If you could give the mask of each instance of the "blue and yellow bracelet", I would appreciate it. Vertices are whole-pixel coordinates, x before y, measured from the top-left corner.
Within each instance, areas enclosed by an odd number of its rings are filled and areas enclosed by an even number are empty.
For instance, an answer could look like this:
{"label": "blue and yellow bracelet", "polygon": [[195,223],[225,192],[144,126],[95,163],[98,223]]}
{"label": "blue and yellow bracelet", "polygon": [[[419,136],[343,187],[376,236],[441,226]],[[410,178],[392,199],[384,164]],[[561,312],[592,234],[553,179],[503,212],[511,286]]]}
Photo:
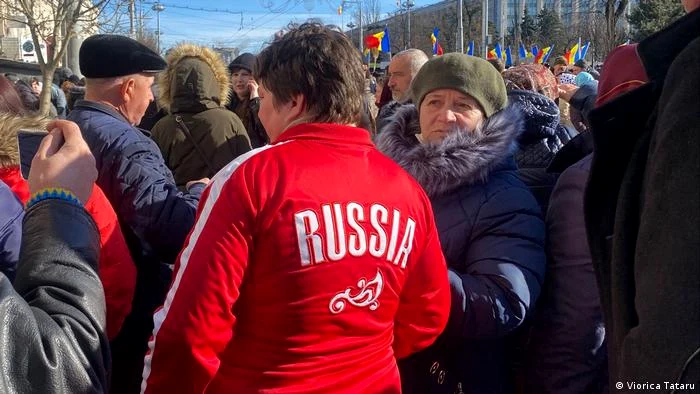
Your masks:
{"label": "blue and yellow bracelet", "polygon": [[58,199],[70,202],[82,207],[82,204],[79,200],[73,193],[68,190],[61,188],[45,188],[33,194],[30,198],[26,204],[27,209],[39,202],[44,200],[51,199]]}

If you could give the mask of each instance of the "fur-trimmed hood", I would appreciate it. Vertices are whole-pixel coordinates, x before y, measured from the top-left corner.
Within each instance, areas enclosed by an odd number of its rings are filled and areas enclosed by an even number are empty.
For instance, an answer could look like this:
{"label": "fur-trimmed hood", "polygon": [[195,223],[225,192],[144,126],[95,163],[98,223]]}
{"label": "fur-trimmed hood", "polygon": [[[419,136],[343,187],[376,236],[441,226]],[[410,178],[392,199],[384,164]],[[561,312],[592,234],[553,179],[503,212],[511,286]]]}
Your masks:
{"label": "fur-trimmed hood", "polygon": [[159,106],[166,109],[169,113],[188,112],[197,113],[205,110],[225,106],[229,102],[230,86],[228,70],[219,54],[208,48],[189,44],[183,44],[171,50],[167,57],[168,66],[159,76],[158,81],[159,95],[158,100]]}
{"label": "fur-trimmed hood", "polygon": [[45,130],[49,120],[44,118],[30,117],[6,113],[0,115],[0,168],[2,168],[19,165],[20,161],[17,142],[17,132],[21,129],[38,129]]}
{"label": "fur-trimmed hood", "polygon": [[516,141],[523,129],[522,115],[516,108],[509,106],[490,117],[474,133],[458,132],[451,133],[441,144],[420,144],[416,137],[420,130],[417,108],[412,104],[401,106],[390,122],[381,132],[377,140],[377,148],[395,161],[415,178],[431,198],[446,194],[463,185],[485,182],[491,172],[513,154],[517,147]]}

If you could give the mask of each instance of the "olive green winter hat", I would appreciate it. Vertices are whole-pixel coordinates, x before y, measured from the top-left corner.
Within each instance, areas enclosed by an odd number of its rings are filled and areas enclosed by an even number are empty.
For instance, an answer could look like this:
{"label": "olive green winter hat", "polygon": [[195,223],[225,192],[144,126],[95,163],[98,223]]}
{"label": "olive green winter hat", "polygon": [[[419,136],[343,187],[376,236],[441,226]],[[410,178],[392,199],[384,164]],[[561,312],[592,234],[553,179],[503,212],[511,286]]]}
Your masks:
{"label": "olive green winter hat", "polygon": [[422,66],[412,83],[412,89],[413,101],[419,110],[424,97],[433,90],[445,88],[457,90],[474,98],[482,107],[487,118],[504,108],[507,102],[507,94],[503,78],[493,66],[485,60],[477,57],[459,53],[450,53],[431,59]]}

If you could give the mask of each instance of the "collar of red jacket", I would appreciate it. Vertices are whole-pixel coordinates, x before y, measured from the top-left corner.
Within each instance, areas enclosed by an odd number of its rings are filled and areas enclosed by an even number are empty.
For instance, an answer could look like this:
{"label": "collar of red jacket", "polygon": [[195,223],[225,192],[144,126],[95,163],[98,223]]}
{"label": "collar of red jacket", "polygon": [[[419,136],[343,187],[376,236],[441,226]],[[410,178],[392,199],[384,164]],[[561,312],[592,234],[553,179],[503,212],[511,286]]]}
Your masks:
{"label": "collar of red jacket", "polygon": [[645,39],[641,43],[621,46],[612,51],[605,60],[599,83],[596,106],[599,107],[619,96],[650,82],[655,82],[661,86],[672,63],[681,51],[692,41],[700,36],[697,28],[700,24],[700,8],[686,15],[662,30]]}
{"label": "collar of red jacket", "polygon": [[306,123],[293,126],[284,131],[276,140],[275,144],[291,140],[310,139],[317,140],[373,146],[368,130],[352,126],[326,123]]}
{"label": "collar of red jacket", "polygon": [[11,166],[9,167],[0,168],[0,180],[4,182],[13,192],[20,201],[24,204],[29,200],[30,194],[27,181],[21,176],[20,166]]}

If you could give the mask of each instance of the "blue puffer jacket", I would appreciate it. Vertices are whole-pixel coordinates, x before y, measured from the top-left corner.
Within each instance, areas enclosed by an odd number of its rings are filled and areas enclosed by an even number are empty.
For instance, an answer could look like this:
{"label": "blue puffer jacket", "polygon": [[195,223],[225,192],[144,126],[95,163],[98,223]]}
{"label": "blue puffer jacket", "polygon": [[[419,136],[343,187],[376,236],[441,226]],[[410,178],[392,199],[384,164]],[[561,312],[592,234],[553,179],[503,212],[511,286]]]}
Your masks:
{"label": "blue puffer jacket", "polygon": [[20,202],[12,191],[7,185],[0,181],[0,271],[6,275],[11,281],[14,279],[16,267],[19,260],[19,254],[21,241],[22,227],[22,222],[24,215],[24,210]]}
{"label": "blue puffer jacket", "polygon": [[[490,117],[480,129],[473,133],[456,132],[450,135],[440,144],[419,144],[415,136],[419,131],[418,116],[415,107],[411,105],[400,109],[392,121],[379,135],[377,146],[416,178],[431,199],[442,246],[448,265],[453,298],[451,315],[447,330],[432,348],[413,357],[402,366],[402,385],[406,392],[454,392],[455,388],[436,390],[421,380],[430,379],[431,373],[440,380],[443,367],[453,383],[459,382],[464,393],[500,393],[513,391],[509,354],[514,350],[511,345],[512,335],[527,317],[539,294],[545,271],[545,228],[537,202],[519,177],[512,155],[516,147],[515,142],[522,127],[522,115],[511,106]],[[443,366],[434,366],[433,358],[442,360]]]}
{"label": "blue puffer jacket", "polygon": [[97,183],[104,192],[115,209],[133,253],[149,257],[152,262],[159,261],[172,264],[183,245],[185,238],[193,224],[202,186],[195,186],[188,195],[178,191],[171,172],[167,167],[156,144],[146,133],[132,126],[117,112],[102,104],[82,100],[77,102],[68,119],[78,124],[96,160],[98,175]]}

